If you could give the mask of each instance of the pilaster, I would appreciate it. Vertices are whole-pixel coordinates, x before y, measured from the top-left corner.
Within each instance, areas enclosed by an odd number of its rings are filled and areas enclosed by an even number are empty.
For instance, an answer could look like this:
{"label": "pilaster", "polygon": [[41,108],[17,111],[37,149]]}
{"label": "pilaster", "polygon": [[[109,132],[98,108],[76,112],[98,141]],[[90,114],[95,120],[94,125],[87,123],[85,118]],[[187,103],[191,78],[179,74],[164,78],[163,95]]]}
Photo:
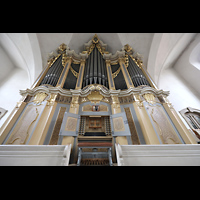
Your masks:
{"label": "pilaster", "polygon": [[111,64],[110,63],[111,61],[110,60],[106,60],[106,66],[108,77],[109,88],[113,90],[115,90],[115,86],[114,81],[112,75]]}
{"label": "pilaster", "polygon": [[133,104],[135,110],[140,126],[142,130],[142,131],[146,144],[160,144],[158,137],[156,135],[155,131],[148,115],[145,109],[142,101],[141,100],[139,95],[134,95],[136,101]]}
{"label": "pilaster", "polygon": [[[197,144],[197,143],[193,137],[192,136],[188,129],[187,129],[185,125],[171,104],[172,103],[167,102],[162,104],[164,105],[163,106],[173,122],[175,126],[179,132],[181,136],[186,144]],[[166,97],[165,100],[166,102]]]}
{"label": "pilaster", "polygon": [[119,62],[121,69],[122,72],[126,83],[128,89],[135,86],[133,84],[131,78],[126,67],[125,62],[125,58],[123,57],[121,57],[117,60],[119,60]]}
{"label": "pilaster", "polygon": [[23,102],[18,102],[16,106],[11,113],[4,123],[0,129],[0,144],[2,144],[7,135],[11,129],[14,125],[16,121],[22,112],[25,107],[27,103]]}
{"label": "pilaster", "polygon": [[119,101],[118,96],[111,95],[112,102],[111,106],[112,110],[112,114],[116,114],[121,112],[120,102]]}
{"label": "pilaster", "polygon": [[152,87],[156,89],[158,89],[158,87],[157,86],[148,72],[143,66],[143,64],[141,60],[138,60],[137,63],[144,74],[146,78],[151,86]]}
{"label": "pilaster", "polygon": [[79,95],[72,95],[72,100],[69,111],[71,113],[78,114],[79,112]]}
{"label": "pilaster", "polygon": [[52,64],[47,64],[46,68],[42,71],[36,80],[31,87],[31,89],[39,86],[42,81],[43,80],[51,65]]}
{"label": "pilaster", "polygon": [[63,59],[63,62],[65,62],[65,66],[64,70],[63,70],[59,80],[58,81],[57,85],[56,86],[56,87],[60,86],[62,88],[64,84],[70,68],[72,60],[72,56],[69,56],[69,58],[66,54]]}
{"label": "pilaster", "polygon": [[28,144],[31,145],[43,145],[47,132],[56,108],[57,104],[55,101],[57,95],[55,94],[51,94],[51,95],[45,106],[45,107],[42,113],[39,121],[36,127]]}
{"label": "pilaster", "polygon": [[79,72],[78,78],[77,79],[76,88],[75,89],[77,90],[82,88],[82,84],[84,72],[85,67],[86,59],[87,54],[82,54],[82,57],[84,55],[86,56],[82,58],[84,59],[81,59],[80,67]]}

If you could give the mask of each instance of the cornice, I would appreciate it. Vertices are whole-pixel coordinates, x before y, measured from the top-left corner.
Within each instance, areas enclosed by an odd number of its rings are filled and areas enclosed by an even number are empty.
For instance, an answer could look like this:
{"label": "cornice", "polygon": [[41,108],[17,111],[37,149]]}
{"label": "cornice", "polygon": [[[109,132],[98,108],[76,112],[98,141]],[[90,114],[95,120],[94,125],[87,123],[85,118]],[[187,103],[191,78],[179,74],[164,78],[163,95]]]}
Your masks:
{"label": "cornice", "polygon": [[32,89],[20,90],[20,94],[23,96],[29,95],[34,96],[38,93],[43,92],[49,95],[52,93],[57,94],[59,94],[63,96],[70,97],[76,95],[82,97],[87,97],[91,92],[92,91],[99,91],[101,95],[102,95],[105,97],[117,96],[119,97],[128,96],[132,94],[135,95],[143,95],[148,93],[152,93],[156,96],[158,96],[162,95],[165,97],[167,97],[168,96],[170,92],[168,91],[158,90],[154,88],[150,87],[146,86],[148,87],[141,86],[143,87],[134,88],[132,87],[126,90],[110,90],[108,89],[104,86],[98,84],[94,85],[95,84],[87,86],[85,88],[77,90],[69,89],[71,90],[66,90],[60,87],[42,86],[37,87]]}

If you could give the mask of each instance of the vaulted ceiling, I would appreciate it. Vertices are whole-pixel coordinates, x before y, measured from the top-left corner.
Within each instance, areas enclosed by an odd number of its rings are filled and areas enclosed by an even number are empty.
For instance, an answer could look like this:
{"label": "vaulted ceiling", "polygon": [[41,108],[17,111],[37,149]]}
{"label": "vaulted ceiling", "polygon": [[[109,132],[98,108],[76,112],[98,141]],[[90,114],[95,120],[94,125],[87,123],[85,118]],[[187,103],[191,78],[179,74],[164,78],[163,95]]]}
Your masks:
{"label": "vaulted ceiling", "polygon": [[[9,67],[5,67],[5,64],[0,64],[0,81],[5,77],[13,67],[17,67],[27,71],[29,79],[31,85],[45,66],[47,62],[48,54],[56,50],[61,43],[67,44],[70,49],[75,51],[78,54],[84,50],[84,44],[91,40],[95,33],[0,33],[0,50],[5,53],[8,57],[6,62]],[[115,54],[117,50],[121,50],[124,45],[128,44],[137,52],[143,56],[143,63],[157,84],[159,81],[159,77],[162,70],[168,67],[172,67],[176,63],[177,59],[196,36],[196,33],[97,33],[98,37],[105,43],[107,44],[107,49],[110,53]],[[10,58],[10,63],[7,62]]]}
{"label": "vaulted ceiling", "polygon": [[[98,36],[100,40],[107,44],[107,50],[111,53],[115,54],[118,49],[119,52],[124,45],[128,43],[131,46],[139,53],[143,55],[144,61],[143,59],[145,66],[147,63],[148,57],[151,44],[153,37],[154,33],[142,33],[144,34],[138,33],[97,33]],[[93,38],[93,37],[95,33],[37,33],[38,40],[40,45],[43,64],[44,66],[48,58],[47,57],[48,53],[55,50],[59,45],[59,44],[63,43],[67,44],[70,49],[75,51],[78,55],[80,53],[84,50],[84,43],[86,43]]]}

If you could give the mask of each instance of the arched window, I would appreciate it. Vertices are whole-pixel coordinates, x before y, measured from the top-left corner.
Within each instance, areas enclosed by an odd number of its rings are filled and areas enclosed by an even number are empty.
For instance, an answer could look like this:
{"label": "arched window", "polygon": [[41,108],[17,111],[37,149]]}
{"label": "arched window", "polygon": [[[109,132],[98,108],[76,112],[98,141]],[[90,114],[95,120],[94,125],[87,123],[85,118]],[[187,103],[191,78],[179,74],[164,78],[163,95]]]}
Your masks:
{"label": "arched window", "polygon": [[189,58],[189,62],[195,67],[200,70],[200,43],[198,43],[192,51]]}
{"label": "arched window", "polygon": [[200,139],[200,110],[189,107],[186,108],[180,111],[180,113],[188,124],[193,131],[197,137],[198,138]]}

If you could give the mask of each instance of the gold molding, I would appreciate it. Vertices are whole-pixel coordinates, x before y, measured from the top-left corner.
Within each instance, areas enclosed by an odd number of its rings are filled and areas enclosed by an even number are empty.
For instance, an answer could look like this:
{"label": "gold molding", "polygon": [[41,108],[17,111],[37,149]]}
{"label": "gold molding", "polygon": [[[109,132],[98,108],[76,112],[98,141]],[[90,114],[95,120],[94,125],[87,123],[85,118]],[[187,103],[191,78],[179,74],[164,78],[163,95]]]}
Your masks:
{"label": "gold molding", "polygon": [[152,104],[156,103],[155,101],[155,97],[154,94],[150,93],[145,93],[143,96],[148,103]]}
{"label": "gold molding", "polygon": [[33,101],[31,102],[33,102],[37,105],[41,105],[41,104],[45,99],[45,98],[49,95],[43,92],[38,92],[40,93],[37,93],[34,97]]}
{"label": "gold molding", "polygon": [[78,78],[79,73],[74,70],[70,64],[70,70],[75,77]]}
{"label": "gold molding", "polygon": [[90,93],[87,97],[91,102],[98,102],[100,101],[105,97],[98,92],[100,91],[91,91],[91,95]]}
{"label": "gold molding", "polygon": [[116,72],[112,73],[112,75],[113,79],[117,77],[121,69],[120,65],[118,69]]}

